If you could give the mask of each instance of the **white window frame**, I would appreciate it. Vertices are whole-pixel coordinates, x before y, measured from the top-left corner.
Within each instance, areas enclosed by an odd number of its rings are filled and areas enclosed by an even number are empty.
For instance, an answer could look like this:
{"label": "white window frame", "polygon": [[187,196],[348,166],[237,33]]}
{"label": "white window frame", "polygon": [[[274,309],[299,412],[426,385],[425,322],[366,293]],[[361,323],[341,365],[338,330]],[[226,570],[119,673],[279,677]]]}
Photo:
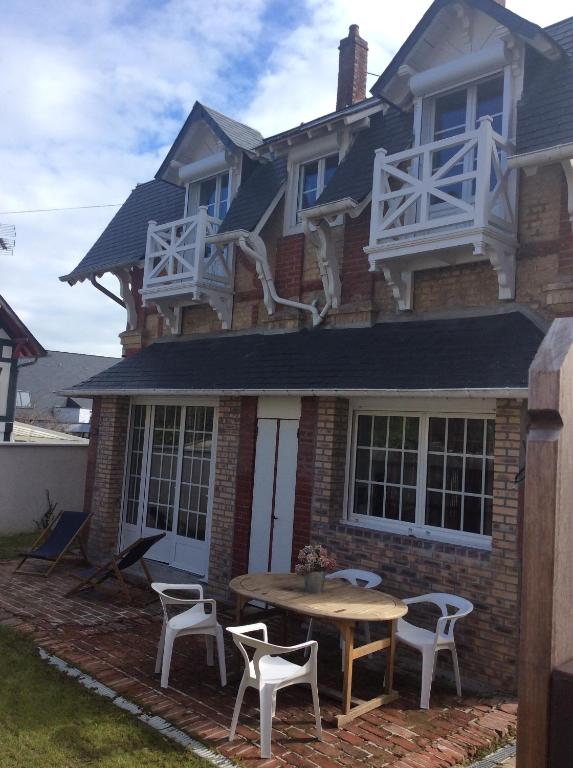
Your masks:
{"label": "white window frame", "polygon": [[[178,398],[176,402],[167,397],[134,396],[130,399],[130,403],[124,459],[121,504],[121,523],[118,529],[117,548],[118,552],[121,548],[123,528],[126,523],[127,492],[129,479],[129,463],[131,452],[132,427],[134,407],[141,406],[145,407],[144,430],[144,439],[139,494],[139,500],[136,526],[141,521],[145,524],[149,479],[150,443],[153,431],[152,406],[175,406],[181,409],[188,407],[209,407],[213,409],[212,453],[211,458],[210,481],[207,505],[207,517],[204,544],[210,554],[215,478],[217,463],[218,429],[219,423],[219,402],[217,398]],[[181,483],[181,476],[178,468],[175,498],[179,499]],[[210,556],[208,555],[206,572],[202,580],[207,581],[209,574]],[[174,523],[171,532],[178,536]],[[182,459],[181,453],[177,460],[179,465]],[[181,436],[178,451],[180,451],[182,437]]]}
{"label": "white window frame", "polygon": [[298,184],[296,210],[297,221],[302,210],[303,187],[304,171],[305,166],[314,163],[318,163],[317,174],[316,198],[318,199],[324,190],[325,186],[324,177],[325,179],[326,160],[334,156],[338,156],[338,152],[334,152],[322,156],[314,160],[308,160],[299,164],[298,169]]}
{"label": "white window frame", "polygon": [[[216,218],[219,218],[218,214],[221,201],[221,196],[222,176],[228,175],[228,183],[227,212],[232,202],[233,193],[232,184],[234,180],[231,166],[229,168],[218,173],[192,182],[186,185],[185,216],[192,216],[197,213],[200,203],[200,185],[214,179],[216,184],[215,195],[215,206]],[[188,210],[192,204],[194,211]]]}
{"label": "white window frame", "polygon": [[[453,418],[495,420],[495,408],[476,403],[476,407],[442,407],[438,405],[430,410],[413,403],[406,403],[405,407],[397,408],[385,403],[379,406],[375,404],[353,405],[350,409],[349,415],[346,472],[345,509],[344,522],[354,526],[415,537],[431,541],[447,543],[490,551],[492,547],[492,536],[425,525],[427,469],[428,439],[429,419],[433,417],[440,418]],[[359,415],[414,417],[420,418],[419,433],[415,523],[363,515],[354,514],[354,495],[356,460],[356,434]]]}

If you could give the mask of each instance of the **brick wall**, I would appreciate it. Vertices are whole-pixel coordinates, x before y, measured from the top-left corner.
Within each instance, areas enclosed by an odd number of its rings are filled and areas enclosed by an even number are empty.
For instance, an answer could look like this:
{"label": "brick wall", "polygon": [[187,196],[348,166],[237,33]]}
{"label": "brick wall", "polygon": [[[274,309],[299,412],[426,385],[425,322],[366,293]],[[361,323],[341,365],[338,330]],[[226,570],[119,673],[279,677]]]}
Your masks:
{"label": "brick wall", "polygon": [[302,233],[285,237],[281,237],[278,241],[277,246],[275,269],[275,283],[278,294],[283,298],[297,299],[301,296],[303,270],[305,251],[305,238]]}
{"label": "brick wall", "polygon": [[233,535],[238,473],[241,418],[241,397],[224,397],[219,400],[218,413],[216,462],[211,523],[211,535],[209,565],[209,592],[215,596],[226,598],[232,571]]}
{"label": "brick wall", "polygon": [[233,577],[247,572],[249,559],[250,533],[253,493],[253,488],[257,431],[257,409],[258,397],[242,397],[241,402],[240,431],[238,453],[234,523],[233,556],[232,571]]}
{"label": "brick wall", "polygon": [[95,455],[95,466],[92,471],[93,492],[91,499],[91,509],[93,517],[90,527],[89,544],[90,551],[97,558],[107,557],[116,551],[121,515],[121,506],[125,453],[128,425],[129,399],[125,397],[101,397],[98,405],[99,413]]}
{"label": "brick wall", "polygon": [[313,397],[303,397],[301,401],[301,414],[299,427],[297,466],[294,509],[292,551],[292,565],[293,571],[299,549],[310,542],[310,530],[311,512],[315,475],[314,461],[316,445],[318,410],[318,399]]}
{"label": "brick wall", "polygon": [[475,611],[456,626],[456,640],[459,650],[463,677],[474,680],[495,689],[514,690],[516,685],[516,660],[518,647],[520,555],[518,529],[518,490],[514,482],[520,463],[522,410],[518,401],[499,401],[496,416],[496,432],[492,552],[440,543],[358,527],[343,522],[348,418],[348,404],[343,400],[319,398],[315,464],[315,476],[311,528],[312,540],[321,542],[334,552],[341,567],[358,567],[377,572],[383,577],[382,588],[403,598],[434,591],[453,593],[467,597],[474,603]]}

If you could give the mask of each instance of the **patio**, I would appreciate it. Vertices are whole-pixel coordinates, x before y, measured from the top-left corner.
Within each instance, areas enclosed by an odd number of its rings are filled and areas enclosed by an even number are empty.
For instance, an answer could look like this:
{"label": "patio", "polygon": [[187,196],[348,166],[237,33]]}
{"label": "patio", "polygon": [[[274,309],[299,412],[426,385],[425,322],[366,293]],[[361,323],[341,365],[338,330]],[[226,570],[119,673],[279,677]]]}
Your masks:
{"label": "patio", "polygon": [[[356,719],[347,727],[337,731],[330,723],[337,710],[337,702],[321,696],[321,707],[324,725],[324,742],[314,740],[310,694],[290,688],[279,696],[276,718],[273,722],[273,758],[260,760],[258,742],[258,698],[247,692],[235,742],[226,740],[238,683],[233,679],[225,689],[219,688],[217,667],[205,667],[204,641],[186,637],[176,642],[169,689],[162,690],[153,669],[161,622],[159,602],[151,592],[135,589],[133,605],[125,605],[119,596],[92,592],[70,598],[61,597],[76,581],[62,570],[49,579],[12,577],[14,562],[0,563],[0,621],[32,635],[39,645],[85,671],[153,714],[158,714],[188,734],[244,766],[297,766],[301,768],[335,768],[339,766],[363,766],[403,768],[447,768],[489,752],[515,730],[516,704],[505,698],[467,695],[460,701],[453,693],[453,687],[435,682],[429,711],[418,709],[420,680],[401,667],[399,654],[395,685],[400,693],[399,700]],[[323,683],[339,687],[340,652],[335,638],[319,637],[320,678]],[[378,680],[366,663],[357,663],[355,670],[357,692],[368,694]],[[232,609],[219,605],[220,620],[225,624],[234,623]],[[230,638],[227,642],[228,669],[231,674],[235,663]],[[292,642],[301,640],[304,632],[299,629]]]}

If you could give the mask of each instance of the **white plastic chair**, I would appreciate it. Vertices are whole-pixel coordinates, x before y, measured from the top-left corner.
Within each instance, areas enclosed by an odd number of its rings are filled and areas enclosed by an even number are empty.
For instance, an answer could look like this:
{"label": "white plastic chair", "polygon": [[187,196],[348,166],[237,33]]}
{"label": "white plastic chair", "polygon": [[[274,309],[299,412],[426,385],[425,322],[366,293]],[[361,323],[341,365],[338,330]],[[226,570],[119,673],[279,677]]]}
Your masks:
{"label": "white plastic chair", "polygon": [[[157,674],[161,669],[161,687],[167,687],[171,662],[173,645],[176,637],[187,635],[206,635],[207,666],[213,666],[213,638],[216,638],[221,686],[225,686],[227,681],[223,629],[217,621],[216,601],[212,599],[204,599],[202,585],[182,584],[152,583],[152,588],[160,597],[164,615],[163,625],[157,653],[155,670]],[[188,608],[170,618],[167,608],[172,605],[189,606]],[[173,596],[171,592],[187,592],[199,597],[190,598]],[[210,612],[205,611],[205,606],[210,606]]]}
{"label": "white plastic chair", "polygon": [[[422,679],[420,708],[429,709],[431,687],[434,676],[437,653],[442,650],[449,650],[452,656],[457,693],[460,698],[462,694],[458,658],[454,638],[454,626],[457,620],[466,616],[473,611],[473,604],[466,599],[451,594],[441,593],[431,593],[402,600],[406,605],[425,603],[433,604],[439,608],[442,615],[437,621],[435,632],[413,625],[403,619],[398,619],[396,633],[397,640],[422,653]],[[449,613],[449,609],[455,609],[454,613]]]}
{"label": "white plastic chair", "polygon": [[[261,758],[271,758],[271,742],[272,720],[276,710],[276,695],[278,690],[288,686],[308,683],[311,687],[316,727],[317,739],[322,741],[322,732],[317,683],[317,657],[318,645],[316,641],[305,642],[297,645],[285,647],[268,643],[268,628],[262,623],[233,627],[227,627],[245,662],[245,669],[240,683],[232,719],[229,740],[233,740],[246,687],[253,687],[259,691],[260,707]],[[302,665],[296,664],[280,657],[309,648],[310,656],[307,662]],[[262,632],[263,640],[249,636],[255,632]],[[254,649],[253,658],[249,658],[247,648]]]}
{"label": "white plastic chair", "polygon": [[[382,578],[377,574],[369,571],[358,569],[343,569],[326,575],[326,580],[340,579],[344,580],[354,586],[361,586],[366,589],[371,589],[380,585]],[[370,643],[371,639],[370,628],[369,624],[365,621],[364,626],[364,635],[366,643]],[[312,640],[313,626],[313,618],[309,620],[307,635],[307,641]],[[340,645],[342,650],[342,668],[344,668],[344,643],[341,637]]]}

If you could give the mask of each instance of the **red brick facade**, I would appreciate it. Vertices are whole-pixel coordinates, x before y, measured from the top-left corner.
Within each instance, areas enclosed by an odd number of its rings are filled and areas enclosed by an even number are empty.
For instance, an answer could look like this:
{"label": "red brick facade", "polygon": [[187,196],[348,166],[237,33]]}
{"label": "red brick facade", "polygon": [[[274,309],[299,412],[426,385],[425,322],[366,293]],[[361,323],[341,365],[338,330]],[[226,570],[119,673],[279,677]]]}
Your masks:
{"label": "red brick facade", "polygon": [[233,555],[233,561],[232,572],[234,576],[247,572],[248,568],[252,503],[255,462],[255,454],[257,434],[257,411],[258,397],[242,397],[241,404],[238,466],[236,481],[236,494],[234,524]]}

